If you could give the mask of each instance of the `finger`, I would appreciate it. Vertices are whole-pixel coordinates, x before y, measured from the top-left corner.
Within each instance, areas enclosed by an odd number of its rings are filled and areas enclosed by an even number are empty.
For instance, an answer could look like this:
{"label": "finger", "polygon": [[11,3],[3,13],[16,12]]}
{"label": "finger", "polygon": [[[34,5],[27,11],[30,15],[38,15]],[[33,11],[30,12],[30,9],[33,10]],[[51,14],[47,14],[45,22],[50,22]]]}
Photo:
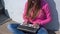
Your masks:
{"label": "finger", "polygon": [[34,25],[31,27],[36,28],[36,24],[32,24]]}

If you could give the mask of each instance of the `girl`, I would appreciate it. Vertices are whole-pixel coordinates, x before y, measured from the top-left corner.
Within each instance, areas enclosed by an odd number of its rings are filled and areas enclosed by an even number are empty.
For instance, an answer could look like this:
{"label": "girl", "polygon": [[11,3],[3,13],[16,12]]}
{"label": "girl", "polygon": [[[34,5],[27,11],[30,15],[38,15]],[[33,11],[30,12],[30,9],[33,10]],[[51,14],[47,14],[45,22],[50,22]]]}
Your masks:
{"label": "girl", "polygon": [[[39,34],[48,34],[47,30],[44,28],[46,24],[50,22],[51,20],[50,9],[46,0],[28,0],[25,5],[24,13],[23,14],[23,18],[24,20],[23,25],[25,25],[31,23],[34,25],[31,27],[37,28],[35,27],[40,26],[40,28],[38,32],[36,33]],[[12,33],[13,31],[13,34],[23,34],[25,33],[17,29],[17,26],[20,24],[10,24],[9,23],[8,28]]]}

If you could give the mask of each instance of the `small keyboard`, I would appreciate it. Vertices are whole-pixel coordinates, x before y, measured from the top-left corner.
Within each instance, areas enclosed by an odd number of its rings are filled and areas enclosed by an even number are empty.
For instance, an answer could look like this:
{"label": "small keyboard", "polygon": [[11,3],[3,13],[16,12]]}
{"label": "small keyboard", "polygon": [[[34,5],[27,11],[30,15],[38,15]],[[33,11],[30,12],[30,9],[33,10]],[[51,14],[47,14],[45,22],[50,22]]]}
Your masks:
{"label": "small keyboard", "polygon": [[17,28],[17,29],[28,32],[32,33],[36,33],[37,32],[39,28],[34,28],[30,26],[32,25],[27,26],[29,25],[19,25]]}

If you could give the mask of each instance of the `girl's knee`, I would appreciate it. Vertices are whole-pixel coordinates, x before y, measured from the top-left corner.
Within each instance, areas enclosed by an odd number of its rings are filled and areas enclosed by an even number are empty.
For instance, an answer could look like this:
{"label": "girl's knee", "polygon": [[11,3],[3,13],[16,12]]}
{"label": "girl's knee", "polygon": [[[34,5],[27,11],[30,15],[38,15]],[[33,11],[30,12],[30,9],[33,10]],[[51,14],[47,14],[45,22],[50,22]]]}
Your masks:
{"label": "girl's knee", "polygon": [[23,34],[25,33],[17,29],[18,24],[8,24],[8,27],[7,25],[8,30],[12,32],[12,33],[19,34]]}
{"label": "girl's knee", "polygon": [[18,24],[8,24],[7,28],[17,28]]}
{"label": "girl's knee", "polygon": [[13,32],[13,31],[17,30],[17,24],[8,24],[7,26],[8,30]]}
{"label": "girl's knee", "polygon": [[17,28],[17,25],[15,24],[8,24],[7,27],[9,29],[13,29]]}
{"label": "girl's knee", "polygon": [[12,24],[8,24],[7,27],[9,29],[10,29],[14,26]]}

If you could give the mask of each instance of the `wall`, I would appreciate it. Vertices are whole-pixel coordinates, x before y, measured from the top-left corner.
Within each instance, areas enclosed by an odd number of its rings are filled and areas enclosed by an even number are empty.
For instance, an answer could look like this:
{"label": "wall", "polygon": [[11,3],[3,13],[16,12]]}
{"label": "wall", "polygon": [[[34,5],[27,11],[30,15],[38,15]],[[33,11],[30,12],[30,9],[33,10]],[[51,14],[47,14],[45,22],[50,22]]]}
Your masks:
{"label": "wall", "polygon": [[51,9],[52,21],[52,22],[47,25],[48,30],[49,29],[56,30],[60,29],[60,24],[59,26],[60,22],[60,13],[59,15],[60,11],[60,7],[59,2],[60,0],[47,0]]}
{"label": "wall", "polygon": [[[5,4],[5,8],[9,10],[8,11],[10,18],[14,19],[13,20],[18,22],[21,23],[23,22],[22,13],[23,13],[24,5],[27,0],[4,0]],[[60,19],[60,17],[59,19],[60,15],[59,12],[60,14],[59,10],[60,12],[60,7],[59,2],[60,0],[47,0],[49,4],[49,5],[51,8],[52,20],[52,22],[48,24],[47,28],[53,30],[58,30],[59,29]]]}
{"label": "wall", "polygon": [[4,0],[5,4],[5,7],[8,11],[10,18],[11,18],[15,21],[20,22],[18,23],[23,22],[22,15],[24,9],[24,5],[26,1],[27,0]]}

